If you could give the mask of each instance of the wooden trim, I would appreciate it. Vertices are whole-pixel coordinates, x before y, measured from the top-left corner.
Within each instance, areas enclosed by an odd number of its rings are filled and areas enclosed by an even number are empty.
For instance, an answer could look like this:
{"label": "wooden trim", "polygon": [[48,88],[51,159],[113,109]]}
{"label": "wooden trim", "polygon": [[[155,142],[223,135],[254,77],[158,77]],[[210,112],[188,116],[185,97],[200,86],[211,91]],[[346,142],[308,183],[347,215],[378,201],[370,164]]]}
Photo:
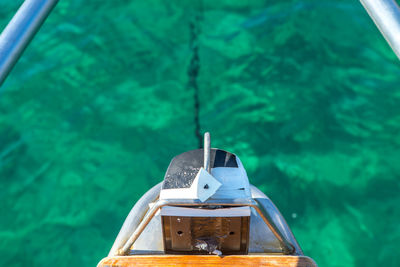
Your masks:
{"label": "wooden trim", "polygon": [[105,258],[99,263],[97,267],[120,267],[143,266],[153,267],[162,266],[219,266],[252,266],[275,267],[317,267],[316,263],[311,258],[303,256],[283,256],[261,255],[233,255],[221,257],[206,255],[136,255],[134,256],[118,256]]}

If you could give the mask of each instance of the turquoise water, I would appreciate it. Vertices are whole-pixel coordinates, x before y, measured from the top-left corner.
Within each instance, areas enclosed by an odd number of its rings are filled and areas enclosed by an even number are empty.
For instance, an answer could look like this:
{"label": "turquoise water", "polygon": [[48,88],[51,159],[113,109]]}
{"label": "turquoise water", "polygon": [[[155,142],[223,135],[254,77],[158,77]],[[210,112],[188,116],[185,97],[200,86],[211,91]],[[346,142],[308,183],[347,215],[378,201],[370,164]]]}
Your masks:
{"label": "turquoise water", "polygon": [[[198,147],[197,132],[211,131],[213,146],[237,153],[247,170],[250,181],[270,196],[286,218],[305,253],[315,259],[320,266],[399,266],[400,218],[400,64],[358,1],[299,0],[295,1],[155,1],[91,1],[71,0],[60,2],[21,59],[0,91],[0,266],[93,266],[107,254],[122,223],[135,201],[150,187],[161,180],[172,156]],[[4,27],[22,1],[0,1],[0,27]]]}

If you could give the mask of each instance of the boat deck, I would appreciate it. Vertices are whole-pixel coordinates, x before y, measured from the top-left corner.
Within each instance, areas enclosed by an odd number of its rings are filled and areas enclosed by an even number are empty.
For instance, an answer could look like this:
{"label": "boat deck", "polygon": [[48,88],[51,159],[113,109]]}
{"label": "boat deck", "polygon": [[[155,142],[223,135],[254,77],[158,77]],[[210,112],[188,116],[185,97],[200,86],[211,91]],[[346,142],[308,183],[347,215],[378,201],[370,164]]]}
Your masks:
{"label": "boat deck", "polygon": [[104,258],[98,265],[98,267],[112,267],[120,266],[118,267],[135,266],[149,266],[153,267],[160,266],[226,266],[253,266],[276,267],[317,267],[316,263],[311,258],[303,256],[283,256],[261,255],[234,255],[219,257],[220,256],[198,255],[135,255],[133,256],[117,256]]}

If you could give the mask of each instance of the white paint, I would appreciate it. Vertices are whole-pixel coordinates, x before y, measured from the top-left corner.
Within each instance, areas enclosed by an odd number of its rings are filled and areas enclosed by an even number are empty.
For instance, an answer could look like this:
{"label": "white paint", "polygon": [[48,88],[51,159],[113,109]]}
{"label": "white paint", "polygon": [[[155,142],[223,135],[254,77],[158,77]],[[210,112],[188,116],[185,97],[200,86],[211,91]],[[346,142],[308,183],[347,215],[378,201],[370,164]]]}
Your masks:
{"label": "white paint", "polygon": [[176,207],[166,206],[161,209],[161,216],[171,216],[194,217],[235,217],[250,216],[251,212],[250,207],[235,207],[231,208],[209,209],[190,208],[184,207]]}
{"label": "white paint", "polygon": [[248,179],[247,174],[241,162],[237,156],[236,157],[238,168],[220,167],[212,168],[211,173],[222,185],[218,190],[212,197],[214,199],[228,199],[247,198],[251,198],[250,185]]}
{"label": "white paint", "polygon": [[203,202],[215,194],[217,190],[223,185],[215,178],[203,168],[201,168],[195,178],[190,188],[172,189],[165,189],[161,190],[160,195],[160,199],[198,199]]}
{"label": "white paint", "polygon": [[[219,167],[211,169],[211,174],[207,172],[204,168],[200,169],[190,188],[170,189],[163,189],[160,193],[160,199],[198,199],[203,202],[210,198],[215,199],[246,199],[251,198],[250,186],[246,172],[241,162],[237,156],[236,158],[238,168],[228,167]],[[208,189],[203,188],[207,183]]]}

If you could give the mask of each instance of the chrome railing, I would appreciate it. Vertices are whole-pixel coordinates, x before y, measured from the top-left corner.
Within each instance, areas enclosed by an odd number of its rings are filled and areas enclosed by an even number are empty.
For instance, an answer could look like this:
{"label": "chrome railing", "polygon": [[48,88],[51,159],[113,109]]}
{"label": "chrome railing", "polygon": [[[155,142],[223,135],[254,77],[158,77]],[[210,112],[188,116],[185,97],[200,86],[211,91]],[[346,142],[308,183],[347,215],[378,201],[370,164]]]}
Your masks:
{"label": "chrome railing", "polygon": [[21,6],[3,31],[0,36],[0,87],[20,57],[23,52],[37,32],[58,1],[59,0],[25,0]]}
{"label": "chrome railing", "polygon": [[395,0],[360,0],[362,4],[386,40],[400,60],[400,8]]}
{"label": "chrome railing", "polygon": [[302,255],[302,252],[286,239],[265,210],[263,208],[255,199],[224,199],[214,200],[207,202],[201,202],[196,200],[184,199],[170,199],[168,200],[159,200],[154,203],[135,230],[122,247],[118,250],[117,255],[125,255],[129,254],[131,248],[134,243],[139,237],[154,216],[162,207],[169,206],[191,207],[196,206],[227,206],[231,207],[246,206],[256,209],[255,210],[280,243],[283,253],[293,255]]}

